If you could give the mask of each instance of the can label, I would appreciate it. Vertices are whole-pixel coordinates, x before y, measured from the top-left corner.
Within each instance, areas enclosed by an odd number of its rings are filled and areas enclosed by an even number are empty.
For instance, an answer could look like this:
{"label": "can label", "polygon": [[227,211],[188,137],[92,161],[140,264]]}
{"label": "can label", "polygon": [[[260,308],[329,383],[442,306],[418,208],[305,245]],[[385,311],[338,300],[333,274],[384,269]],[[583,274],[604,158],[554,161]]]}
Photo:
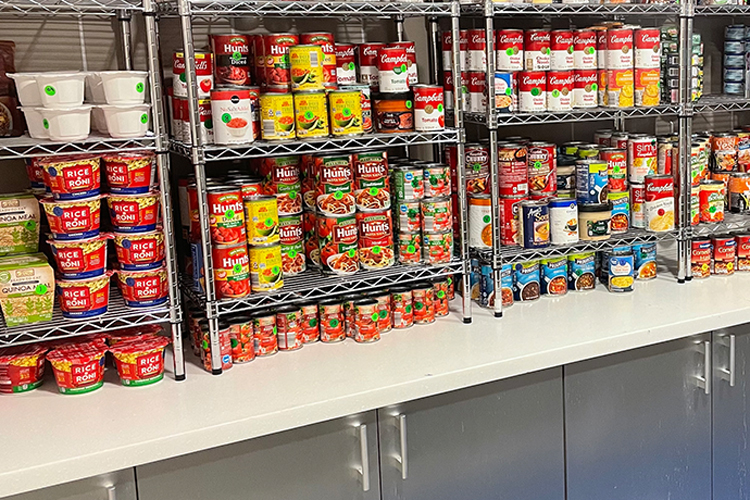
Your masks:
{"label": "can label", "polygon": [[[212,54],[209,52],[195,52],[195,63],[198,93],[198,98],[208,98],[214,85]],[[180,52],[175,52],[173,56],[173,88],[174,96],[185,98],[188,96],[186,78],[185,74],[186,72],[184,53]]]}
{"label": "can label", "polygon": [[593,30],[587,30],[583,29],[574,31],[574,70],[593,70],[597,69],[597,49],[596,32]]}
{"label": "can label", "polygon": [[491,199],[486,196],[482,197],[469,197],[468,201],[469,207],[469,243],[470,247],[480,249],[487,249],[492,248],[493,244],[492,238],[491,213]]}
{"label": "can label", "polygon": [[395,291],[391,293],[391,299],[393,327],[397,329],[407,328],[413,325],[413,317],[412,294],[410,290],[404,291]]}
{"label": "can label", "polygon": [[498,70],[505,71],[522,71],[524,68],[524,35],[523,30],[517,29],[499,29],[496,35],[496,65]]}
{"label": "can label", "polygon": [[658,155],[656,138],[651,136],[645,137],[632,137],[628,139],[627,149],[628,155],[628,178],[631,183],[636,183],[641,184],[645,182],[645,177],[649,175],[655,175],[657,171]]}
{"label": "can label", "polygon": [[260,96],[261,122],[261,135],[264,140],[280,140],[293,138],[296,136],[295,127],[295,120],[293,95],[290,93],[267,93]]}
{"label": "can label", "polygon": [[695,186],[691,186],[690,205],[690,220],[691,226],[697,226],[700,222],[700,185]]}
{"label": "can label", "polygon": [[440,163],[425,165],[424,172],[425,198],[430,198],[447,197],[451,195],[451,174],[448,166]]}
{"label": "can label", "polygon": [[634,106],[634,75],[632,69],[611,69],[607,71],[607,81],[605,106],[617,108],[625,108]]}
{"label": "can label", "polygon": [[515,147],[502,147],[498,152],[499,190],[500,196],[522,196],[528,193],[527,149],[523,146]]}
{"label": "can label", "polygon": [[288,215],[280,217],[279,224],[279,237],[281,246],[282,262],[282,271],[285,276],[290,276],[298,274],[306,270],[306,265],[304,249],[304,238],[302,222],[302,214],[297,215]]}
{"label": "can label", "polygon": [[248,37],[244,35],[211,35],[210,38],[212,52],[215,58],[215,80],[218,85],[236,85],[242,86],[250,84],[249,63],[248,57],[250,53]]}
{"label": "can label", "polygon": [[527,156],[529,192],[533,195],[538,195],[547,196],[554,195],[557,188],[556,165],[556,146],[553,144],[537,144],[531,143],[528,148],[528,158]]}
{"label": "can label", "polygon": [[277,206],[279,215],[297,214],[302,211],[301,182],[298,157],[292,156],[288,157],[277,157],[265,158],[261,164],[260,172],[263,177],[263,187],[265,195],[271,195],[277,197]]}
{"label": "can label", "polygon": [[725,190],[723,183],[719,182],[703,182],[700,187],[699,201],[700,211],[700,222],[720,222],[724,220]]}
{"label": "can label", "polygon": [[364,269],[374,270],[389,267],[393,264],[395,259],[393,241],[393,227],[390,209],[362,212],[356,214],[359,236],[358,244],[359,252],[359,261]]}
{"label": "can label", "polygon": [[327,104],[326,94],[323,90],[318,92],[304,92],[294,94],[296,134],[298,138],[324,137],[329,135]]}
{"label": "can label", "polygon": [[607,68],[607,29],[603,27],[597,27],[596,32],[596,44],[597,64],[597,68],[602,69]]}
{"label": "can label", "polygon": [[486,71],[487,64],[486,57],[486,33],[484,29],[469,29],[467,39],[468,43],[467,52],[467,67],[468,71],[475,71],[482,72]]}
{"label": "can label", "polygon": [[659,28],[641,28],[635,30],[634,35],[635,52],[634,61],[635,68],[646,69],[656,69],[660,68],[661,60],[661,36]]}
{"label": "can label", "polygon": [[747,213],[750,208],[750,175],[730,175],[728,186],[728,195],[730,210],[734,213]]}
{"label": "can label", "polygon": [[334,274],[343,275],[349,275],[355,273],[359,270],[358,249],[358,236],[357,221],[354,215],[341,217],[325,216],[319,215],[316,221],[317,233],[320,250],[320,258],[323,269]]}
{"label": "can label", "polygon": [[211,231],[211,239],[213,243],[223,245],[229,245],[244,242],[246,238],[243,204],[241,193],[239,189],[220,189],[222,190],[210,191],[207,194],[209,209],[209,220]]}
{"label": "can label", "polygon": [[237,89],[235,90],[215,90],[211,92],[211,115],[217,118],[212,120],[214,127],[214,143],[221,144],[248,143],[253,141],[253,123],[251,113],[251,103],[248,89]]}
{"label": "can label", "polygon": [[553,71],[572,71],[574,68],[574,40],[573,31],[569,30],[553,30],[550,35],[550,69]]}
{"label": "can label", "polygon": [[253,246],[249,247],[251,282],[252,291],[256,292],[274,290],[283,287],[282,262],[281,249],[279,244],[267,246]]}
{"label": "can label", "polygon": [[572,109],[572,105],[574,84],[574,75],[573,71],[549,71],[547,74],[547,111],[568,111]]}
{"label": "can label", "polygon": [[415,232],[399,232],[398,235],[399,262],[406,265],[420,264],[422,255],[421,234],[420,230]]}
{"label": "can label", "polygon": [[519,73],[518,79],[519,97],[519,110],[522,112],[538,112],[546,110],[547,78],[546,71],[525,71]]}
{"label": "can label", "polygon": [[364,131],[363,127],[362,110],[361,91],[357,90],[340,90],[329,93],[328,97],[330,114],[331,128],[333,136],[353,135],[362,134]]}
{"label": "can label", "polygon": [[377,63],[378,73],[378,83],[381,92],[390,93],[405,92],[409,92],[408,69],[408,60],[405,48],[389,47],[381,49],[378,53]]}
{"label": "can label", "polygon": [[318,312],[320,328],[320,338],[321,342],[336,342],[344,340],[346,337],[343,307],[341,303],[320,303],[318,306]]}
{"label": "can label", "polygon": [[528,198],[524,196],[520,197],[509,197],[501,198],[499,207],[500,215],[500,233],[502,245],[509,246],[515,246],[519,244],[519,239],[518,216],[520,203]]}
{"label": "can label", "polygon": [[[415,43],[410,41],[403,41],[401,42],[394,42],[389,44],[387,48],[400,48],[405,50],[406,56],[406,65],[407,83],[409,87],[418,84],[418,71],[415,46]],[[386,92],[386,91],[381,88],[381,91]]]}
{"label": "can label", "polygon": [[546,71],[550,70],[550,54],[551,50],[550,45],[551,40],[550,31],[546,30],[526,30],[524,33],[524,69],[527,71]]}
{"label": "can label", "polygon": [[418,200],[423,198],[425,193],[424,180],[424,174],[422,169],[416,168],[411,169],[393,169],[393,179],[396,197],[399,200]]}
{"label": "can label", "polygon": [[626,192],[628,187],[627,174],[627,154],[625,150],[617,149],[607,149],[600,150],[600,158],[607,163],[608,171],[608,192]]}
{"label": "can label", "polygon": [[263,36],[265,62],[264,81],[266,88],[289,88],[292,82],[289,51],[290,47],[299,45],[299,37],[294,34],[284,33],[286,34],[274,34]]}
{"label": "can label", "polygon": [[240,298],[246,296],[250,291],[250,273],[249,258],[246,244],[243,242],[239,244],[230,246],[216,245],[212,246],[212,259],[214,270],[214,276],[216,283],[216,291],[218,299],[227,298]]}
{"label": "can label", "polygon": [[386,46],[384,43],[365,43],[357,45],[356,50],[358,57],[360,69],[360,82],[371,87],[378,87],[379,83],[378,61],[378,52]]}
{"label": "can label", "polygon": [[316,157],[316,208],[320,214],[341,216],[353,214],[355,210],[355,199],[353,195],[353,185],[354,179],[350,156],[346,155],[322,157]]}
{"label": "can label", "polygon": [[613,70],[620,69],[632,69],[634,64],[633,47],[633,30],[626,28],[614,28],[607,30],[607,69]]}
{"label": "can label", "polygon": [[354,153],[354,193],[358,210],[386,209],[390,207],[391,201],[387,162],[387,152],[376,152]]}
{"label": "can label", "polygon": [[635,105],[639,107],[647,107],[658,106],[660,103],[660,71],[658,68],[654,69],[645,69],[637,68],[634,70],[635,80],[634,84],[635,94]]}
{"label": "can label", "polygon": [[336,88],[337,84],[337,63],[336,48],[334,42],[334,38],[331,33],[321,32],[314,32],[312,33],[303,33],[300,38],[301,44],[310,44],[319,46],[321,50],[322,54],[321,64],[323,73],[323,79],[322,83],[325,88]]}
{"label": "can label", "polygon": [[592,108],[598,106],[598,74],[597,70],[576,70],[574,73],[574,82],[572,106],[575,108]]}
{"label": "can label", "polygon": [[349,85],[357,83],[357,74],[355,60],[355,46],[352,44],[347,44],[337,43],[335,47],[336,62],[337,66],[336,71],[336,80],[339,85]]}
{"label": "can label", "polygon": [[442,87],[438,86],[419,85],[414,87],[414,98],[415,130],[420,131],[443,130],[445,126],[443,95]]}

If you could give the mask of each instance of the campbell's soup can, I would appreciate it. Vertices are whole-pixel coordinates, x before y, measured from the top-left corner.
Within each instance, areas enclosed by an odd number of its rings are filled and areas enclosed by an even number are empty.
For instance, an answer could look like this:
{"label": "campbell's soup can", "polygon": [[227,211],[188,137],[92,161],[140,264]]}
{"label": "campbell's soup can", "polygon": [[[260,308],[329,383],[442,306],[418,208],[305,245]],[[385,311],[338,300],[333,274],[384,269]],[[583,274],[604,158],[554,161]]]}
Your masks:
{"label": "campbell's soup can", "polygon": [[378,82],[381,93],[400,93],[409,91],[408,60],[405,48],[397,47],[388,47],[379,50],[377,59],[378,75]]}
{"label": "campbell's soup can", "polygon": [[572,106],[574,85],[574,71],[549,71],[547,74],[547,102],[546,106],[548,111],[567,111],[572,110]]}
{"label": "campbell's soup can", "polygon": [[540,112],[546,110],[547,78],[546,71],[523,71],[518,74],[519,111],[524,112]]}
{"label": "campbell's soup can", "polygon": [[454,84],[453,73],[449,71],[445,71],[443,74],[444,86],[444,101],[445,109],[450,110],[454,110],[454,97],[455,89]]}
{"label": "campbell's soup can", "polygon": [[634,64],[635,68],[648,69],[658,69],[661,65],[661,36],[659,28],[640,28],[635,30],[634,35],[634,43],[635,47]]}
{"label": "campbell's soup can", "polygon": [[265,63],[264,81],[268,89],[272,91],[285,91],[290,88],[292,82],[291,75],[291,68],[289,51],[290,47],[299,45],[299,38],[296,34],[286,33],[265,35],[263,38],[264,45]]}
{"label": "campbell's soup can", "polygon": [[253,118],[251,112],[250,92],[248,88],[237,87],[229,89],[219,89],[211,91],[211,110],[214,133],[214,143],[219,144],[228,144],[249,143],[254,140],[253,127]]}
{"label": "campbell's soup can", "polygon": [[634,71],[634,104],[639,107],[650,107],[659,105],[661,93],[660,89],[661,81],[661,74],[659,68],[653,69],[648,69],[636,68]]}
{"label": "campbell's soup can", "polygon": [[468,66],[467,62],[468,54],[468,29],[461,29],[459,32],[459,49],[460,57],[459,62],[460,70],[463,72],[468,71]]}
{"label": "campbell's soup can", "polygon": [[593,108],[598,106],[598,75],[597,70],[576,70],[574,73],[574,81],[572,107],[576,108]]}
{"label": "campbell's soup can", "polygon": [[675,212],[674,181],[672,176],[666,175],[650,175],[645,178],[646,197],[645,202],[646,230],[654,232],[664,232],[673,230],[675,222]]}
{"label": "campbell's soup can", "polygon": [[500,223],[500,230],[501,244],[505,246],[519,246],[519,221],[518,216],[520,203],[528,199],[528,196],[515,196],[513,197],[501,197],[499,201]]}
{"label": "campbell's soup can", "polygon": [[655,137],[644,134],[634,134],[629,137],[627,145],[628,159],[628,178],[630,182],[640,184],[644,183],[646,176],[657,174],[657,143]]}
{"label": "campbell's soup can", "polygon": [[496,69],[500,71],[522,71],[524,68],[524,32],[520,29],[500,29],[496,31],[496,42],[495,46],[496,52]]}
{"label": "campbell's soup can", "polygon": [[482,113],[486,111],[487,102],[486,83],[486,74],[482,72],[470,72],[468,75],[468,103],[467,112]]}
{"label": "campbell's soup can", "polygon": [[[212,55],[210,52],[195,52],[196,83],[199,98],[208,98],[214,85],[214,81]],[[180,51],[173,53],[173,89],[174,97],[188,97],[187,84],[185,75],[186,71],[184,53]]]}
{"label": "campbell's soup can", "polygon": [[357,83],[357,73],[355,59],[355,45],[346,43],[337,43],[335,46],[336,62],[336,80],[339,85],[351,85]]}
{"label": "campbell's soup can", "polygon": [[498,160],[499,192],[500,196],[512,196],[527,195],[529,191],[528,184],[527,157],[527,147],[518,143],[507,143],[499,146],[498,151]]}
{"label": "campbell's soup can", "polygon": [[602,69],[606,69],[607,65],[607,28],[604,26],[594,26],[589,29],[595,30],[596,36],[596,48],[597,64],[597,68]]}
{"label": "campbell's soup can", "polygon": [[[406,71],[408,78],[407,82],[408,86],[416,85],[418,82],[418,71],[415,46],[415,43],[411,41],[402,41],[400,42],[395,42],[388,44],[387,48],[400,48],[405,50],[406,56]],[[380,92],[387,92],[381,87]]]}
{"label": "campbell's soup can", "polygon": [[607,30],[607,58],[606,56],[607,69],[613,70],[618,69],[632,69],[634,65],[633,46],[633,29],[624,27],[622,28],[611,28]]}
{"label": "campbell's soup can", "polygon": [[442,65],[442,69],[445,71],[452,71],[453,56],[452,49],[452,31],[443,31],[441,35],[441,43]]}
{"label": "campbell's soup can", "polygon": [[572,30],[552,30],[550,33],[550,69],[553,71],[570,71],[574,69],[574,38]]}
{"label": "campbell's soup can", "polygon": [[249,42],[248,37],[244,35],[210,35],[211,50],[215,59],[215,81],[217,85],[246,85],[250,84],[249,62],[248,58],[250,53]]}
{"label": "campbell's soup can", "polygon": [[371,87],[377,87],[379,83],[378,60],[378,52],[382,49],[386,47],[386,43],[376,42],[369,42],[357,45],[356,52],[359,63],[360,75],[360,83],[369,85]]}
{"label": "campbell's soup can", "polygon": [[436,85],[413,85],[414,99],[414,108],[415,130],[420,131],[443,130],[445,126],[443,95],[443,87]]}
{"label": "campbell's soup can", "polygon": [[627,153],[625,149],[609,148],[602,148],[600,151],[600,159],[607,163],[608,171],[608,192],[624,192],[628,190],[627,169]]}
{"label": "campbell's soup can", "polygon": [[617,108],[627,108],[635,106],[634,95],[635,91],[634,86],[634,73],[633,69],[609,69],[607,72],[607,87],[605,93],[606,97],[604,105],[608,107]]}
{"label": "campbell's soup can", "polygon": [[524,69],[527,71],[546,71],[550,70],[550,31],[543,29],[531,29],[524,32]]}
{"label": "campbell's soup can", "polygon": [[301,34],[300,39],[300,44],[305,44],[316,45],[320,47],[323,54],[322,64],[323,76],[323,84],[326,89],[337,88],[337,68],[336,51],[333,34],[326,32],[311,32]]}
{"label": "campbell's soup can", "polygon": [[574,31],[573,49],[574,67],[575,70],[586,70],[597,69],[597,36],[596,31],[588,29],[580,29]]}
{"label": "campbell's soup can", "polygon": [[691,240],[691,273],[694,278],[700,279],[709,277],[711,273],[712,251],[712,243],[710,239],[705,238]]}
{"label": "campbell's soup can", "polygon": [[594,134],[594,143],[602,146],[609,147],[611,146],[611,139],[613,131],[612,129],[597,129]]}
{"label": "campbell's soup can", "polygon": [[487,66],[486,55],[486,34],[485,29],[468,29],[467,66],[468,71],[486,71]]}
{"label": "campbell's soup can", "polygon": [[527,168],[529,191],[532,196],[551,196],[555,194],[557,188],[556,163],[556,157],[557,149],[554,143],[539,141],[533,141],[528,144]]}
{"label": "campbell's soup can", "polygon": [[200,121],[200,125],[199,129],[201,138],[203,144],[214,144],[214,129],[212,117],[212,108],[211,99],[200,99],[198,102],[198,106]]}
{"label": "campbell's soup can", "polygon": [[631,205],[631,227],[644,229],[647,227],[645,209],[645,184],[641,183],[631,183],[630,187]]}

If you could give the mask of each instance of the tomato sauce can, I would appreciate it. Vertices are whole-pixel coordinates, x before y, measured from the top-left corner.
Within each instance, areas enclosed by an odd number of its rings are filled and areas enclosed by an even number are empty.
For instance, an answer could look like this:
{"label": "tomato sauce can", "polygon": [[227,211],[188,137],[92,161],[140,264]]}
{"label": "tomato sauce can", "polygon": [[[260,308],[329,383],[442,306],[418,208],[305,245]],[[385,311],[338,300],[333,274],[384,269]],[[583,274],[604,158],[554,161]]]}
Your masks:
{"label": "tomato sauce can", "polygon": [[302,223],[302,214],[286,215],[279,217],[279,238],[281,247],[282,261],[282,271],[285,276],[291,276],[296,275],[306,270],[306,263],[304,249],[304,243]]}
{"label": "tomato sauce can", "polygon": [[691,267],[692,277],[699,279],[709,277],[712,273],[712,260],[713,254],[712,243],[709,238],[701,238],[691,240]]}
{"label": "tomato sauce can", "polygon": [[440,232],[452,229],[452,207],[450,198],[444,197],[438,198],[425,199],[421,201],[422,227],[422,232]]}
{"label": "tomato sauce can", "polygon": [[545,29],[529,29],[524,31],[524,69],[528,72],[550,71],[550,46],[551,40],[550,31]]}
{"label": "tomato sauce can", "polygon": [[433,198],[451,196],[451,174],[448,165],[441,163],[428,163],[424,165],[424,176],[425,198]]}
{"label": "tomato sauce can", "polygon": [[292,83],[290,57],[290,47],[299,45],[299,38],[296,34],[286,33],[265,35],[263,39],[264,45],[265,64],[264,79],[267,88],[278,91],[285,91],[290,88]]}
{"label": "tomato sauce can", "polygon": [[257,196],[255,197],[247,198],[243,201],[248,243],[252,245],[264,245],[279,242],[279,219],[277,205],[277,198],[273,196]]}
{"label": "tomato sauce can", "polygon": [[501,244],[505,246],[514,246],[519,245],[519,213],[520,203],[528,199],[526,196],[516,196],[514,197],[501,197],[499,206],[500,216],[500,230]]}
{"label": "tomato sauce can", "polygon": [[334,37],[332,33],[324,32],[312,32],[308,33],[303,33],[300,37],[301,44],[310,44],[320,46],[323,56],[321,61],[323,72],[323,84],[325,88],[331,88],[335,89],[337,85],[337,70],[336,47],[334,41]]}
{"label": "tomato sauce can", "polygon": [[346,43],[335,43],[336,69],[336,81],[338,85],[351,85],[357,83],[357,67],[355,61],[355,45]]}
{"label": "tomato sauce can", "polygon": [[301,91],[294,93],[295,122],[297,138],[302,139],[325,137],[329,136],[329,124],[326,93],[322,90],[318,91]]}
{"label": "tomato sauce can", "polygon": [[397,213],[396,225],[401,232],[408,232],[421,231],[422,225],[422,216],[420,200],[404,200],[396,205]]}
{"label": "tomato sauce can", "polygon": [[572,30],[560,29],[562,30],[552,30],[550,33],[550,70],[555,71],[572,71],[574,68],[574,35]]}
{"label": "tomato sauce can", "polygon": [[353,335],[356,342],[363,343],[367,343],[376,341],[380,339],[380,330],[378,324],[379,315],[378,312],[378,301],[368,298],[354,301],[354,331]]}
{"label": "tomato sauce can", "polygon": [[381,269],[392,266],[395,260],[393,236],[393,225],[390,208],[379,210],[369,210],[356,212],[356,217],[359,237],[358,242],[359,262],[364,269],[371,270]]}
{"label": "tomato sauce can", "polygon": [[523,71],[518,73],[518,91],[519,111],[529,113],[545,111],[547,102],[547,73],[544,71]]}
{"label": "tomato sauce can", "polygon": [[657,174],[658,150],[656,137],[643,134],[631,134],[628,139],[627,147],[628,157],[628,180],[632,183],[636,183],[640,184],[644,182],[646,176]]}
{"label": "tomato sauce can", "polygon": [[377,58],[378,82],[380,92],[385,93],[394,93],[409,92],[408,60],[405,48],[388,46],[390,47],[379,49]]}
{"label": "tomato sauce can", "polygon": [[214,278],[216,285],[216,293],[218,299],[230,298],[239,298],[247,296],[250,292],[250,273],[248,252],[246,243],[242,243],[231,245],[212,245],[212,259],[214,271]]}
{"label": "tomato sauce can", "polygon": [[599,106],[598,91],[599,87],[598,83],[599,79],[597,70],[581,69],[577,69],[574,73],[574,78],[573,99],[572,104],[573,108],[591,108]]}
{"label": "tomato sauce can", "polygon": [[255,351],[253,329],[251,317],[242,316],[229,319],[229,334],[231,345],[232,363],[242,363],[249,362],[255,359]]}
{"label": "tomato sauce can", "polygon": [[660,68],[661,62],[661,34],[659,28],[637,28],[634,33],[634,64],[635,68],[648,69],[656,69]]}
{"label": "tomato sauce can", "polygon": [[468,194],[489,194],[490,189],[489,178],[490,174],[489,157],[489,150],[485,145],[478,143],[471,143],[465,145],[464,153],[465,163],[466,190]]}
{"label": "tomato sauce can", "polygon": [[421,231],[399,231],[398,236],[398,259],[400,264],[407,265],[413,265],[421,263],[422,257],[422,240]]}
{"label": "tomato sauce can", "polygon": [[209,35],[210,40],[211,50],[215,59],[214,71],[215,81],[217,85],[246,85],[250,84],[249,60],[250,50],[248,37],[244,35]]}
{"label": "tomato sauce can", "polygon": [[348,275],[356,273],[359,269],[358,248],[358,230],[355,215],[341,216],[335,216],[319,214],[316,219],[316,228],[320,252],[320,259],[322,268],[326,272],[338,275]]}
{"label": "tomato sauce can", "polygon": [[449,295],[448,290],[449,286],[447,278],[437,278],[432,281],[434,292],[433,291],[434,299],[435,317],[443,317],[449,315]]}
{"label": "tomato sauce can", "polygon": [[[195,52],[194,54],[198,92],[198,98],[208,98],[214,85],[212,54],[209,52]],[[183,52],[175,52],[173,55],[173,87],[174,97],[180,97],[184,98],[188,97],[185,73],[186,72],[185,61]]]}
{"label": "tomato sauce can", "polygon": [[382,290],[380,291],[376,291],[370,294],[370,298],[376,300],[377,304],[378,319],[377,322],[379,331],[381,334],[386,333],[391,331],[393,327],[392,321],[391,298],[390,292],[387,290]]}
{"label": "tomato sauce can", "polygon": [[415,130],[421,131],[443,130],[445,127],[443,87],[436,85],[413,85],[414,99],[414,108]]}
{"label": "tomato sauce can", "polygon": [[724,220],[725,202],[725,187],[723,181],[713,180],[702,180],[700,186],[699,202],[700,206],[700,222],[720,222]]}
{"label": "tomato sauce can", "polygon": [[414,324],[432,324],[435,320],[435,300],[434,287],[429,283],[416,285],[412,290],[412,298],[414,314]]}
{"label": "tomato sauce can", "polygon": [[549,111],[559,112],[572,110],[574,83],[574,71],[548,71],[547,76],[546,109]]}
{"label": "tomato sauce can", "polygon": [[393,183],[396,200],[419,200],[425,197],[424,174],[423,168],[407,166],[403,168],[392,168]]}
{"label": "tomato sauce can", "polygon": [[597,70],[597,36],[596,31],[588,29],[578,29],[574,31],[573,49],[574,67],[575,70]]}
{"label": "tomato sauce can", "polygon": [[320,338],[321,342],[328,343],[343,341],[346,337],[344,310],[341,299],[328,299],[318,303],[318,312],[320,328]]}
{"label": "tomato sauce can", "polygon": [[728,183],[728,195],[730,212],[735,213],[746,214],[750,213],[750,173],[744,172],[731,172]]}
{"label": "tomato sauce can", "polygon": [[261,292],[279,289],[283,284],[281,248],[279,244],[272,244],[268,245],[249,246],[249,251],[251,279],[251,289],[255,292]]}
{"label": "tomato sauce can", "polygon": [[627,169],[627,153],[625,149],[609,148],[602,148],[600,151],[600,159],[607,163],[608,184],[607,185],[608,192],[625,192],[628,190]]}
{"label": "tomato sauce can", "polygon": [[355,319],[355,302],[364,298],[359,294],[348,294],[341,298],[345,323],[345,332],[347,337],[353,338],[356,330]]}
{"label": "tomato sauce can", "polygon": [[713,250],[711,274],[720,275],[729,275],[734,274],[737,247],[735,238],[732,236],[713,236],[711,240]]}
{"label": "tomato sauce can", "polygon": [[[387,48],[401,48],[405,50],[406,56],[406,72],[408,78],[407,83],[410,87],[418,83],[418,72],[416,54],[415,43],[411,41],[402,41],[398,42],[393,42],[388,44]],[[381,88],[382,93],[387,91]]]}
{"label": "tomato sauce can", "polygon": [[353,192],[354,176],[350,154],[335,154],[333,155],[318,156],[314,157],[316,182],[315,183],[316,205],[317,210],[320,214],[336,216],[350,215],[354,213],[356,204]]}
{"label": "tomato sauce can", "polygon": [[633,68],[634,64],[633,45],[633,29],[624,27],[622,28],[611,28],[607,30],[607,68],[611,70]]}
{"label": "tomato sauce can", "polygon": [[482,72],[486,71],[487,66],[486,53],[486,31],[483,29],[469,29],[467,35],[468,48],[466,60],[467,62],[467,69],[470,71],[477,71]]}
{"label": "tomato sauce can", "polygon": [[391,305],[393,328],[398,329],[404,329],[413,326],[414,322],[414,314],[412,302],[412,292],[408,287],[391,288]]}
{"label": "tomato sauce can", "polygon": [[261,311],[254,314],[251,319],[253,328],[253,334],[255,355],[261,357],[275,354],[278,350],[278,343],[276,323],[276,314],[271,311]]}
{"label": "tomato sauce can", "polygon": [[253,128],[254,124],[251,112],[250,89],[237,87],[229,89],[221,88],[211,91],[211,117],[217,117],[213,120],[214,143],[223,145],[227,144],[248,143],[254,140]]}
{"label": "tomato sauce can", "polygon": [[442,264],[450,262],[453,250],[453,235],[452,230],[441,232],[424,232],[422,236],[423,240],[423,260],[429,264]]}
{"label": "tomato sauce can", "polygon": [[318,315],[318,305],[314,303],[301,304],[300,309],[301,315],[299,340],[304,344],[316,342],[320,339],[320,333]]}
{"label": "tomato sauce can", "polygon": [[299,214],[302,210],[301,179],[299,164],[299,158],[295,156],[287,157],[271,157],[263,159],[260,168],[260,173],[263,179],[263,190],[266,195],[274,195],[277,199],[277,207],[279,215]]}
{"label": "tomato sauce can", "polygon": [[299,306],[289,305],[276,310],[276,326],[278,342],[278,349],[284,351],[296,350],[302,347],[302,313]]}
{"label": "tomato sauce can", "polygon": [[294,102],[292,93],[265,93],[260,96],[261,136],[264,140],[285,140],[296,138],[295,125]]}
{"label": "tomato sauce can", "polygon": [[331,126],[331,131],[334,136],[357,135],[364,133],[363,123],[362,100],[362,93],[358,90],[334,90],[329,92],[328,97]]}
{"label": "tomato sauce can", "polygon": [[352,155],[354,167],[354,192],[357,208],[361,210],[380,209],[389,208],[391,204],[390,187],[390,180],[388,174],[387,151],[357,152]]}
{"label": "tomato sauce can", "polygon": [[507,143],[499,145],[498,150],[499,192],[501,197],[526,195],[529,192],[527,159],[528,153],[526,146],[516,143]]}
{"label": "tomato sauce can", "polygon": [[524,68],[524,32],[520,29],[500,29],[496,31],[496,69],[502,71],[522,71]]}
{"label": "tomato sauce can", "polygon": [[316,231],[316,214],[314,211],[306,210],[302,213],[303,217],[304,250],[306,257],[311,264],[317,267],[320,267],[320,253]]}
{"label": "tomato sauce can", "polygon": [[529,191],[533,195],[549,196],[554,195],[557,188],[557,179],[556,175],[557,165],[557,152],[556,145],[552,143],[541,141],[531,141],[528,146],[527,166]]}
{"label": "tomato sauce can", "polygon": [[360,75],[360,82],[376,89],[379,85],[378,54],[380,50],[385,48],[386,44],[379,42],[368,42],[356,45],[356,52],[359,63]]}

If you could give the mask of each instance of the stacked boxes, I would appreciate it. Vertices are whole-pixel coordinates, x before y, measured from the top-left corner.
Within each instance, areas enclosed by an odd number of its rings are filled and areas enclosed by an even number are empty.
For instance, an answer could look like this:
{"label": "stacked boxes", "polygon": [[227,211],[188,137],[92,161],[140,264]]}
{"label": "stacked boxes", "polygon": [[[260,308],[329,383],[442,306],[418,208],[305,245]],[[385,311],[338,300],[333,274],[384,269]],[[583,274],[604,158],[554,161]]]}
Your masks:
{"label": "stacked boxes", "polygon": [[746,27],[743,25],[728,25],[725,29],[723,69],[723,93],[730,95],[744,95],[745,83],[745,52],[748,45],[746,38]]}

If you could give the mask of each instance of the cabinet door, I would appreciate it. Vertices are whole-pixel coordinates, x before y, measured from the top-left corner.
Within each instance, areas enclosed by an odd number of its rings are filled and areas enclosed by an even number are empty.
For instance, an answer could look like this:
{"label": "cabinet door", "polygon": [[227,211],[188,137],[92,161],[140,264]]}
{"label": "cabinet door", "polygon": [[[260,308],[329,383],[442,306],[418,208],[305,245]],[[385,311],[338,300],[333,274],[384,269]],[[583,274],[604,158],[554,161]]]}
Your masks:
{"label": "cabinet door", "polygon": [[713,357],[714,361],[713,402],[713,500],[735,500],[748,497],[750,493],[750,431],[748,427],[750,407],[748,379],[750,373],[750,325],[746,324],[713,333]]}
{"label": "cabinet door", "polygon": [[708,334],[653,346],[565,366],[564,377],[568,500],[648,500],[655,499],[708,500],[711,496],[711,403],[705,388],[706,377],[710,380],[710,345],[706,346]]}
{"label": "cabinet door", "polygon": [[383,500],[423,500],[489,499],[564,500],[563,423],[561,369],[557,368],[407,403],[379,410],[379,425]]}
{"label": "cabinet door", "polygon": [[[139,500],[183,500],[190,499],[255,500],[281,499],[286,500],[379,500],[376,415],[373,411],[366,413],[246,441],[160,462],[137,467]],[[364,462],[364,476],[361,472]]]}
{"label": "cabinet door", "polygon": [[101,475],[56,486],[46,488],[15,496],[7,497],[3,500],[136,500],[136,489],[133,468],[116,472]]}

